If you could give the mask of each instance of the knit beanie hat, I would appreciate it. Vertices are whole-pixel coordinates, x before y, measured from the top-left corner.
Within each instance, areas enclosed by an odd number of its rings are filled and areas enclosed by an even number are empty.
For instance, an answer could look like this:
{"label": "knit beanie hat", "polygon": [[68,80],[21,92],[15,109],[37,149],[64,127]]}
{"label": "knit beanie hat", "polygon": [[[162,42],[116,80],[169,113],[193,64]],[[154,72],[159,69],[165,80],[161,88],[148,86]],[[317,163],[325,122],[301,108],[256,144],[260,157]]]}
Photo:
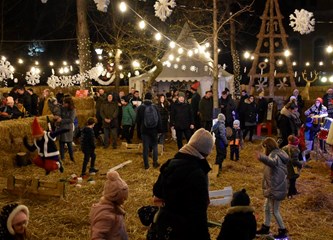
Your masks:
{"label": "knit beanie hat", "polygon": [[128,195],[128,186],[124,180],[123,181],[118,173],[118,172],[112,170],[107,173],[107,179],[105,183],[104,188],[103,195],[105,200],[112,202],[116,202],[117,204],[121,204],[127,199]]}
{"label": "knit beanie hat", "polygon": [[36,116],[34,119],[31,127],[32,131],[32,136],[34,137],[38,137],[44,135],[44,131],[42,127],[40,125]]}
{"label": "knit beanie hat", "polygon": [[185,93],[183,92],[179,92],[178,95],[178,97],[185,97]]}
{"label": "knit beanie hat", "polygon": [[149,92],[148,91],[145,95],[144,99],[147,100],[152,100],[152,94]]}
{"label": "knit beanie hat", "polygon": [[288,144],[295,146],[298,146],[299,144],[299,140],[296,136],[292,135],[289,135],[288,138]]}
{"label": "knit beanie hat", "polygon": [[226,119],[224,114],[220,113],[218,115],[218,121],[225,121],[225,119]]}
{"label": "knit beanie hat", "polygon": [[193,134],[188,143],[188,145],[192,146],[194,148],[199,152],[203,154],[208,155],[211,153],[214,143],[213,138],[210,132],[204,129],[205,128],[200,128]]}
{"label": "knit beanie hat", "polygon": [[[5,236],[7,231],[12,235],[15,235],[15,232],[12,226],[13,226],[13,220],[18,223],[18,222],[27,221],[26,225],[27,224],[29,219],[29,212],[28,208],[24,205],[20,205],[16,203],[12,203],[14,204],[9,204],[3,207],[1,212],[0,219],[0,224],[2,227],[0,230],[0,237]],[[6,227],[8,229],[5,229],[5,225]]]}
{"label": "knit beanie hat", "polygon": [[323,99],[319,97],[315,100],[318,101],[322,104],[323,103]]}
{"label": "knit beanie hat", "polygon": [[236,119],[236,120],[233,121],[233,125],[237,125],[240,126],[240,121]]}
{"label": "knit beanie hat", "polygon": [[234,193],[233,196],[231,203],[231,206],[249,206],[250,204],[250,199],[245,189],[241,189],[243,190]]}

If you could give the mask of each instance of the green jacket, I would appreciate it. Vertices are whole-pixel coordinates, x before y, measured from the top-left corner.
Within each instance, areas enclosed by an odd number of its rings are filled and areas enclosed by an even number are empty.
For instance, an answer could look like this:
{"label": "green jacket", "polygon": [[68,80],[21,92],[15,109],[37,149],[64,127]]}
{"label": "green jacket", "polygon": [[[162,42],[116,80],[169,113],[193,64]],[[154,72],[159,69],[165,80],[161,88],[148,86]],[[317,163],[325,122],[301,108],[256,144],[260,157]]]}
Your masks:
{"label": "green jacket", "polygon": [[135,112],[131,103],[129,103],[125,106],[122,106],[122,123],[123,127],[125,125],[133,126],[135,124],[136,116],[136,112]]}
{"label": "green jacket", "polygon": [[[118,106],[117,102],[113,100],[112,102],[105,101],[101,106],[100,112],[102,120],[103,128],[116,128],[118,125]],[[111,121],[110,123],[106,123],[104,120],[106,119],[111,119]]]}

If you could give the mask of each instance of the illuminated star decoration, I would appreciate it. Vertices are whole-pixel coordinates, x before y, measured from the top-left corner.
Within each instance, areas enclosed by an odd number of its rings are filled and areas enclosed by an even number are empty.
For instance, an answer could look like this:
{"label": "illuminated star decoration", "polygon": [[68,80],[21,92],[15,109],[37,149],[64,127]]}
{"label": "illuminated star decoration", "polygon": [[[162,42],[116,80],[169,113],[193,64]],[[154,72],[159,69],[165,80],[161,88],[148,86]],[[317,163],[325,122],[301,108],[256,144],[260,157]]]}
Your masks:
{"label": "illuminated star decoration", "polygon": [[110,0],[94,0],[95,3],[98,10],[103,12],[107,12],[108,6],[110,4]]}
{"label": "illuminated star decoration", "polygon": [[285,82],[287,82],[287,78],[285,76],[282,81],[280,78],[279,81],[281,83],[277,84],[277,85],[279,89],[284,89],[284,91],[287,86],[288,88],[288,84]]}
{"label": "illuminated star decoration", "polygon": [[38,73],[31,71],[27,72],[26,71],[26,76],[25,78],[27,83],[34,86],[35,85],[40,83],[40,75]]}
{"label": "illuminated star decoration", "polygon": [[310,32],[314,31],[315,19],[314,17],[313,19],[313,13],[311,12],[305,11],[307,10],[301,9],[300,11],[296,9],[294,13],[295,15],[292,14],[289,16],[290,20],[290,26],[293,27],[293,30],[296,31],[300,32],[300,34],[309,34]]}
{"label": "illuminated star decoration", "polygon": [[267,78],[262,79],[258,80],[258,84],[254,85],[256,86],[256,91],[258,92],[260,92],[264,91],[267,86]]}
{"label": "illuminated star decoration", "polygon": [[172,10],[171,8],[173,8],[177,5],[176,4],[175,0],[159,0],[155,2],[154,6],[155,12],[155,16],[159,17],[162,20],[160,21],[165,21],[167,17],[171,16]]}

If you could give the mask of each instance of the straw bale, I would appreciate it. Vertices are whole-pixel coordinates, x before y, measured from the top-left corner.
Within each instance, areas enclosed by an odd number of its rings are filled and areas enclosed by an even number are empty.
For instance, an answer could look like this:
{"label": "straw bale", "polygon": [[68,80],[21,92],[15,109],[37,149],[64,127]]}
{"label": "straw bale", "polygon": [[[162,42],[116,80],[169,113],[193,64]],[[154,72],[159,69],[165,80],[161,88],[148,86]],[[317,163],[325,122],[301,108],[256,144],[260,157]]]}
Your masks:
{"label": "straw bale", "polygon": [[82,127],[84,126],[86,122],[89,117],[94,117],[95,115],[95,110],[93,109],[89,110],[83,110],[77,111],[77,115],[79,126]]}
{"label": "straw bale", "polygon": [[84,97],[80,98],[76,97],[73,97],[74,104],[77,110],[77,111],[86,110],[90,110],[95,109],[95,103],[93,98],[91,97]]}

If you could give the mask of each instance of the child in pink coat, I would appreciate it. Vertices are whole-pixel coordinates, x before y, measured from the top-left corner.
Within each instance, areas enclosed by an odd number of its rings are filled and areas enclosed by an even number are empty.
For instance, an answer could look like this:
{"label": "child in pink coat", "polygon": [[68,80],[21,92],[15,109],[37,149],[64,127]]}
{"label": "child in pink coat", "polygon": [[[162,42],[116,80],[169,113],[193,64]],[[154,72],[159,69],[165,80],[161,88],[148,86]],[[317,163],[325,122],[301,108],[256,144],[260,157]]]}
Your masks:
{"label": "child in pink coat", "polygon": [[91,234],[91,240],[128,240],[128,236],[126,231],[124,218],[125,212],[122,205],[128,196],[128,186],[125,181],[122,180],[119,175],[117,171],[109,171],[107,174],[107,179],[105,183],[104,188],[103,195],[98,203],[93,205],[90,212]]}

